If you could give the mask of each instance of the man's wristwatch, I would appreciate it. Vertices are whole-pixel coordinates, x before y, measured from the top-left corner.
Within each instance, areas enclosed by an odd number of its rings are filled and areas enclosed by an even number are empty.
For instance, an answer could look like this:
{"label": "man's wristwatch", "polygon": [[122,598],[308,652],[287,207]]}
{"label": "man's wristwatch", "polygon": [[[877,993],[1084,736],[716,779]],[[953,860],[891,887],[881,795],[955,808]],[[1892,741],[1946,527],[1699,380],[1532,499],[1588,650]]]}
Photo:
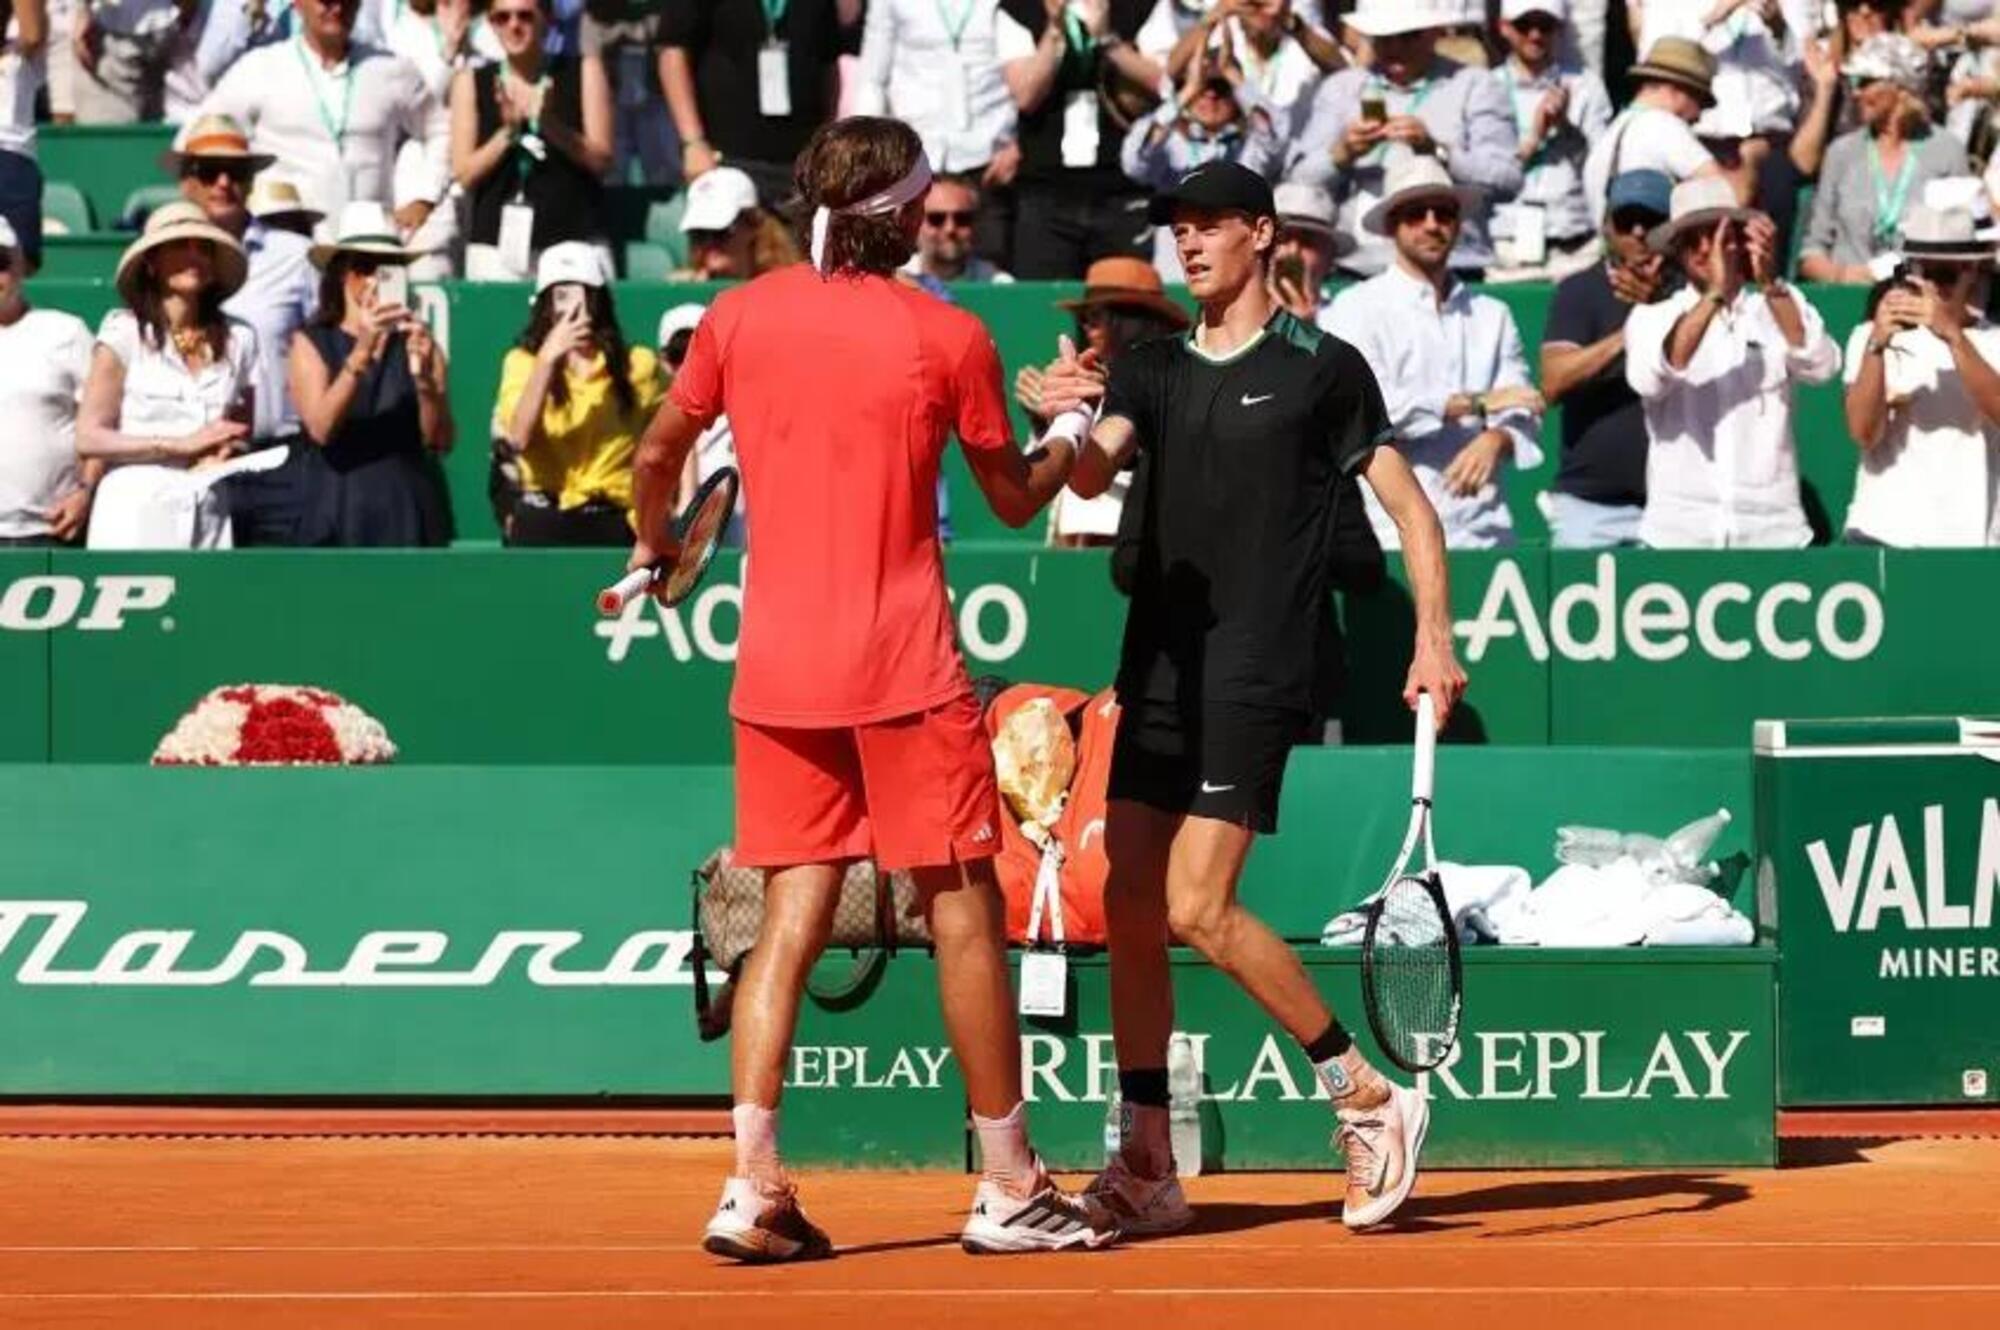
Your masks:
{"label": "man's wristwatch", "polygon": [[1864,355],[1883,355],[1889,347],[1889,339],[1871,336],[1864,346]]}

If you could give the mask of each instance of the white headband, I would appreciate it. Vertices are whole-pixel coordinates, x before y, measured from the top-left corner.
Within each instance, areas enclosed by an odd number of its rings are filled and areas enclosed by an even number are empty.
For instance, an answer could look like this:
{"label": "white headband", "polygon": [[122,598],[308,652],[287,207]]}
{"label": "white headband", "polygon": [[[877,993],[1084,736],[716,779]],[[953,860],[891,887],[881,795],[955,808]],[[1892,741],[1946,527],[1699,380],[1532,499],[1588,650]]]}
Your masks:
{"label": "white headband", "polygon": [[932,172],[925,157],[921,153],[907,174],[885,190],[856,202],[831,210],[824,206],[816,208],[812,222],[811,255],[814,267],[824,273],[828,233],[832,216],[836,213],[845,216],[874,216],[894,213],[912,201],[925,196],[932,183]]}

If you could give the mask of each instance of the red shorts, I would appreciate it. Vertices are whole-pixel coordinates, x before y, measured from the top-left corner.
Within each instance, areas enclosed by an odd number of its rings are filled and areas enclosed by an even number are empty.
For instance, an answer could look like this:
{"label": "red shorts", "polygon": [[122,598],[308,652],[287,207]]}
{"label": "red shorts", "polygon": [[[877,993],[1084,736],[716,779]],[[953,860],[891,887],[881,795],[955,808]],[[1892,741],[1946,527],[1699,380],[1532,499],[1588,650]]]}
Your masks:
{"label": "red shorts", "polygon": [[999,804],[993,759],[977,701],[969,693],[926,711],[860,726],[808,729],[767,726],[741,720],[735,721],[736,859],[747,866],[773,868],[871,857],[886,869],[920,868],[990,857],[997,853]]}

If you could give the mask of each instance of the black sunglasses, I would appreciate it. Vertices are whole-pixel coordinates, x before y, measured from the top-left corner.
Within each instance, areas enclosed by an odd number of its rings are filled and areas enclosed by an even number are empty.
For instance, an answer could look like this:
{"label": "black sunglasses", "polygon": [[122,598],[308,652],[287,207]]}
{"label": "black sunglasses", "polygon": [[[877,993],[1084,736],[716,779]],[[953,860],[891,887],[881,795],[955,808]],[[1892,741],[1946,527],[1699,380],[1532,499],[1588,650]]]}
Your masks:
{"label": "black sunglasses", "polygon": [[0,249],[0,275],[11,271],[14,265],[14,253],[10,250]]}
{"label": "black sunglasses", "polygon": [[731,232],[730,228],[722,229],[690,229],[685,234],[690,245],[720,246],[726,242]]}
{"label": "black sunglasses", "polygon": [[662,349],[663,358],[671,367],[678,369],[683,362],[688,352],[693,334],[693,329],[682,329],[673,333]]}
{"label": "black sunglasses", "polygon": [[1407,205],[1396,210],[1392,215],[1392,222],[1397,225],[1415,223],[1430,218],[1447,225],[1459,223],[1462,211],[1458,205],[1433,202]]}
{"label": "black sunglasses", "polygon": [[1649,230],[1666,220],[1662,215],[1644,207],[1625,207],[1614,210],[1609,217],[1614,231],[1621,234],[1637,230],[1642,231]]}
{"label": "black sunglasses", "polygon": [[948,223],[963,227],[971,227],[976,219],[976,212],[972,210],[938,210],[925,212],[925,222],[932,227],[943,227]]}
{"label": "black sunglasses", "polygon": [[1561,26],[1561,21],[1552,15],[1536,12],[1531,12],[1513,20],[1513,26],[1523,31],[1556,32]]}
{"label": "black sunglasses", "polygon": [[532,9],[504,10],[490,9],[487,15],[489,25],[498,26],[519,24],[524,26],[533,24],[538,16],[537,11]]}
{"label": "black sunglasses", "polygon": [[393,266],[375,258],[352,255],[342,257],[342,265],[345,269],[363,277],[374,276],[382,267]]}
{"label": "black sunglasses", "polygon": [[246,163],[218,160],[197,160],[187,164],[183,171],[184,176],[192,176],[204,185],[212,185],[221,179],[227,178],[241,185],[247,184],[255,173]]}

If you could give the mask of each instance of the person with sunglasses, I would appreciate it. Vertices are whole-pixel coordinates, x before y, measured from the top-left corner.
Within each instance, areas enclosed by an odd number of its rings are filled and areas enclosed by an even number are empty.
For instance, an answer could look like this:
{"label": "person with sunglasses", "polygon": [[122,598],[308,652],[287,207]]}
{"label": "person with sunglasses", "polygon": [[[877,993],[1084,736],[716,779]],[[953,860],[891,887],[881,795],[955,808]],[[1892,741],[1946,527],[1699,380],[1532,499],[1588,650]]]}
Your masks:
{"label": "person with sunglasses", "polygon": [[1799,260],[1798,275],[1805,281],[1867,285],[1874,279],[1869,262],[1877,256],[1894,252],[1903,211],[1918,200],[1927,181],[1964,175],[1970,170],[1963,146],[1952,135],[1933,129],[1925,96],[1930,66],[1922,49],[1899,33],[1871,38],[1842,68],[1862,117],[1862,126],[1834,141],[1827,151]]}
{"label": "person with sunglasses", "polygon": [[453,177],[470,198],[466,274],[469,280],[524,280],[533,275],[539,254],[556,244],[583,243],[599,247],[606,270],[612,266],[604,217],[603,174],[611,163],[614,145],[610,88],[601,60],[545,56],[543,47],[552,15],[548,0],[494,0],[485,16],[505,53],[504,61],[456,72],[450,94]]}
{"label": "person with sunglasses", "polygon": [[689,184],[679,226],[689,248],[688,269],[673,274],[672,281],[749,280],[771,270],[797,262],[801,257],[789,227],[759,203],[759,190],[749,173],[726,165],[709,170]]}
{"label": "person with sunglasses", "polygon": [[1970,210],[1913,204],[1905,215],[1897,271],[1872,293],[1872,318],[1854,329],[1847,347],[1844,407],[1849,434],[1861,452],[1844,538],[1848,544],[1906,547],[1968,547],[2000,545],[2000,332],[1982,313],[1996,261],[1995,238],[1980,231]]}
{"label": "person with sunglasses", "polygon": [[975,253],[975,232],[980,219],[981,192],[973,177],[941,175],[935,178],[925,199],[922,229],[918,233],[917,251],[904,271],[915,277],[937,282],[1012,283],[1014,277]]}
{"label": "person with sunglasses", "polygon": [[1555,289],[1543,335],[1540,356],[1541,380],[1549,406],[1563,404],[1560,461],[1550,493],[1552,543],[1559,548],[1600,548],[1635,545],[1645,499],[1646,435],[1641,403],[1624,378],[1625,323],[1633,308],[1658,301],[1675,276],[1647,243],[1651,230],[1668,219],[1673,181],[1661,171],[1624,172],[1610,183],[1602,262],[1564,279]]}
{"label": "person with sunglasses", "polygon": [[1488,272],[1488,281],[1555,280],[1593,265],[1601,251],[1583,183],[1583,168],[1590,149],[1603,137],[1613,117],[1609,96],[1599,75],[1559,60],[1558,47],[1569,12],[1569,0],[1503,0],[1500,30],[1511,53],[1495,74],[1508,93],[1520,139],[1516,154],[1522,163],[1525,181],[1515,201],[1495,207],[1492,222],[1497,263]]}
{"label": "person with sunglasses", "polygon": [[[1449,262],[1476,191],[1458,184],[1434,158],[1410,157],[1389,176],[1386,197],[1362,219],[1367,230],[1390,241],[1395,258],[1386,272],[1341,291],[1320,321],[1322,327],[1356,346],[1376,372],[1401,451],[1441,521],[1449,548],[1510,547],[1516,538],[1505,492],[1505,467],[1533,468],[1542,462],[1539,437],[1543,400],[1531,383],[1520,333],[1508,305],[1490,296],[1475,293],[1453,275]],[[1370,519],[1385,550],[1397,548],[1398,525],[1370,492],[1366,497]]]}

